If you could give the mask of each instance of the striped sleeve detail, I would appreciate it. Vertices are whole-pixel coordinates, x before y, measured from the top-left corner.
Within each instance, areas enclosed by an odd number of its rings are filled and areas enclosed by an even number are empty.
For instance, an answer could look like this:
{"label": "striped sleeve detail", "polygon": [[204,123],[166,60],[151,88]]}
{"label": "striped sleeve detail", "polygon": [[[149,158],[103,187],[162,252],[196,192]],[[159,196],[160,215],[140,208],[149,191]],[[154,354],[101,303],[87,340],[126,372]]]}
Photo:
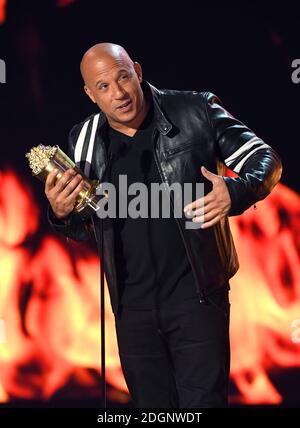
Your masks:
{"label": "striped sleeve detail", "polygon": [[266,148],[270,148],[270,146],[265,143],[259,138],[255,136],[244,144],[237,150],[227,158],[225,160],[225,165],[234,171],[234,172],[239,173],[247,159],[258,150]]}
{"label": "striped sleeve detail", "polygon": [[86,176],[89,176],[92,159],[93,149],[94,149],[95,137],[99,119],[100,114],[98,114],[94,116],[93,121],[91,133],[89,142],[88,149],[86,157],[85,162],[84,172]]}
{"label": "striped sleeve detail", "polygon": [[93,118],[86,121],[83,125],[76,142],[74,153],[74,159],[76,164],[84,173],[89,178],[90,172],[92,159],[97,127],[98,125],[100,115],[98,112]]}
{"label": "striped sleeve detail", "polygon": [[90,120],[89,120],[85,122],[81,130],[75,146],[74,156],[74,160],[77,166],[78,165],[79,165],[82,159],[82,155],[83,147],[85,139],[87,132],[87,130]]}

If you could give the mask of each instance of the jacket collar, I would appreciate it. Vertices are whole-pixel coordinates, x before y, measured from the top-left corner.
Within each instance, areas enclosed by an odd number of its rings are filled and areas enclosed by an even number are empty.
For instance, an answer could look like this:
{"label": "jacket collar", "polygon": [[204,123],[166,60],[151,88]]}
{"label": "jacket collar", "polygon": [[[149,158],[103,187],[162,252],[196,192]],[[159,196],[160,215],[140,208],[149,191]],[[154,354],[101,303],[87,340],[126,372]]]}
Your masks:
{"label": "jacket collar", "polygon": [[[164,114],[162,110],[161,103],[162,92],[160,91],[148,82],[144,80],[141,85],[145,96],[149,96],[153,103],[154,111],[154,116],[155,126],[161,134],[166,135],[169,133],[172,128],[172,124],[168,121]],[[105,115],[101,110],[100,113],[97,129],[101,132],[103,128],[107,123],[107,120]]]}

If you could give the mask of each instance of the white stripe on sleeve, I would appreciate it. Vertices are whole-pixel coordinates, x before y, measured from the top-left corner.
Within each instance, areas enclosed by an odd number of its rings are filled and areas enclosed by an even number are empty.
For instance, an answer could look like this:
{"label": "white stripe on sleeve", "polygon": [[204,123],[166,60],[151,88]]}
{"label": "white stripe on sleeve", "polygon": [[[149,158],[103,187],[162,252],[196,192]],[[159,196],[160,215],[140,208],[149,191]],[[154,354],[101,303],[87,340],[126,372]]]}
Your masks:
{"label": "white stripe on sleeve", "polygon": [[77,166],[81,161],[83,159],[81,159],[84,142],[90,120],[89,120],[85,122],[81,130],[78,138],[76,144],[74,154],[74,160]]}
{"label": "white stripe on sleeve", "polygon": [[246,161],[251,155],[257,151],[262,149],[265,148],[269,148],[270,146],[264,143],[258,147],[257,147],[251,151],[237,164],[233,170],[234,172],[239,173],[242,167]]}
{"label": "white stripe on sleeve", "polygon": [[264,144],[262,140],[259,138],[255,136],[244,144],[237,150],[227,158],[224,161],[227,167],[228,166],[229,167],[239,156],[245,152],[247,152],[250,148],[256,144],[262,142],[260,143]]}
{"label": "white stripe on sleeve", "polygon": [[90,167],[91,167],[92,157],[95,139],[96,131],[98,124],[100,113],[98,113],[98,114],[94,116],[93,121],[90,139],[88,148],[87,155],[85,161],[85,165],[84,172],[87,177],[89,177]]}

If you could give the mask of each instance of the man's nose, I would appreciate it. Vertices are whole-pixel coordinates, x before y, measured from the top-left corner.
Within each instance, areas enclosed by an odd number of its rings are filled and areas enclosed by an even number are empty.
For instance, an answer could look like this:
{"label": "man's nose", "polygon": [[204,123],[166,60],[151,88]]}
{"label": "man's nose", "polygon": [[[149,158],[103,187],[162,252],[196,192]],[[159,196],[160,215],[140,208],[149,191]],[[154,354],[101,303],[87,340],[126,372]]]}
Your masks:
{"label": "man's nose", "polygon": [[123,87],[117,83],[116,83],[113,88],[113,95],[115,99],[119,99],[124,97],[125,91]]}

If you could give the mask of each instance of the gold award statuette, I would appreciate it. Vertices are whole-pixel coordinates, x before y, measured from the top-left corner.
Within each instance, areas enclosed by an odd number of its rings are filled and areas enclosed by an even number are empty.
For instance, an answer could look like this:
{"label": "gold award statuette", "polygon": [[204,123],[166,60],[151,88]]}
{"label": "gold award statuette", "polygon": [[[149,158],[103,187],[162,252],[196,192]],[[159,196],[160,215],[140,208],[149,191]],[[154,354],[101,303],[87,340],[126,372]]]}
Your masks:
{"label": "gold award statuette", "polygon": [[99,183],[97,180],[92,180],[88,179],[69,157],[57,146],[45,146],[41,144],[36,147],[31,148],[30,152],[25,155],[28,158],[30,167],[32,171],[32,175],[45,182],[49,173],[55,169],[59,170],[56,177],[58,181],[60,179],[65,171],[71,168],[73,169],[82,176],[84,185],[76,200],[74,211],[80,215],[84,219],[88,218],[98,210],[98,202],[103,196],[107,196],[106,194],[100,195],[96,194],[96,190]]}

